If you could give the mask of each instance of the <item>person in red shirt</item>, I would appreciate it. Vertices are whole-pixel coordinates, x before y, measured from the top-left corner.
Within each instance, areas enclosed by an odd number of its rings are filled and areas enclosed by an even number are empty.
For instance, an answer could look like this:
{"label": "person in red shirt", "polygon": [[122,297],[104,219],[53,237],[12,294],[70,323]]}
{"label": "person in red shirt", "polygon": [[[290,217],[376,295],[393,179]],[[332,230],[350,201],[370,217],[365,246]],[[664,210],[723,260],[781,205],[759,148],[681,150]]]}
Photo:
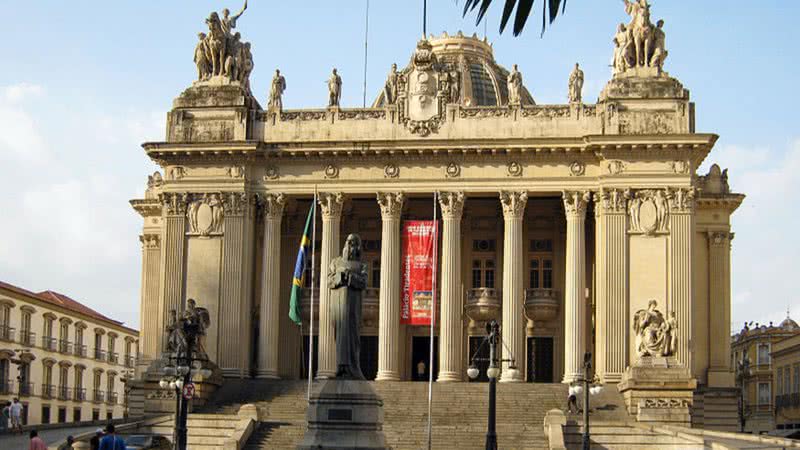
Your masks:
{"label": "person in red shirt", "polygon": [[36,430],[30,430],[30,443],[29,450],[47,450],[47,446],[43,440],[39,437]]}

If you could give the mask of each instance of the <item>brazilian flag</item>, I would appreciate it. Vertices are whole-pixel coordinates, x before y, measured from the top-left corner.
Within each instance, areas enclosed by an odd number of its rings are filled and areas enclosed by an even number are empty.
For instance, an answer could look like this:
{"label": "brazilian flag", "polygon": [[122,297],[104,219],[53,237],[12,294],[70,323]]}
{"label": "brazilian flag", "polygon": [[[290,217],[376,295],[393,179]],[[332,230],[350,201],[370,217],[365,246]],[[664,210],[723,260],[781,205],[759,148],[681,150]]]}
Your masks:
{"label": "brazilian flag", "polygon": [[313,200],[307,219],[301,240],[293,276],[293,283],[291,293],[289,309],[289,316],[292,321],[299,325],[302,323],[300,300],[304,283],[305,268],[308,263],[311,241],[311,228],[313,223],[316,206]]}

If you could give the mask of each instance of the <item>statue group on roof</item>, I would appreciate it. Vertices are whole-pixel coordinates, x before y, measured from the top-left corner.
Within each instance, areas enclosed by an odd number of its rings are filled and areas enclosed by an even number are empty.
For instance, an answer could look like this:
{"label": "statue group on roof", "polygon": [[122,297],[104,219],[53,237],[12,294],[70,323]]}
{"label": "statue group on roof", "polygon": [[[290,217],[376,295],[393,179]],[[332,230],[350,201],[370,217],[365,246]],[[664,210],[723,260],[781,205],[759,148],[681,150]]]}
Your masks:
{"label": "statue group on roof", "polygon": [[222,10],[222,17],[216,12],[212,12],[205,22],[209,29],[208,33],[198,33],[199,40],[195,48],[194,57],[198,72],[198,81],[207,81],[215,77],[223,77],[232,82],[237,82],[249,90],[249,78],[254,66],[250,42],[242,42],[240,32],[233,33],[237,21],[247,8],[247,0],[238,13],[231,15],[230,11],[226,8]]}
{"label": "statue group on roof", "polygon": [[656,68],[659,74],[662,72],[664,62],[668,54],[665,48],[665,34],[663,30],[664,21],[660,20],[654,26],[650,18],[650,5],[647,0],[623,0],[626,13],[632,18],[628,24],[621,23],[614,38],[615,50],[612,65],[615,74],[623,73],[633,67],[649,67]]}

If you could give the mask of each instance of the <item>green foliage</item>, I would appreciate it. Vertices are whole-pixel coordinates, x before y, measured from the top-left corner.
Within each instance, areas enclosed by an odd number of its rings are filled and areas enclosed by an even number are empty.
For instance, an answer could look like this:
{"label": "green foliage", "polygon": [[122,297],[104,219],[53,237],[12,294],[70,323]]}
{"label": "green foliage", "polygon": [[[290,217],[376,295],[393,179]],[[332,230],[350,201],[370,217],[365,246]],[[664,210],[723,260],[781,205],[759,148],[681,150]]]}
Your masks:
{"label": "green foliage", "polygon": [[[504,31],[512,16],[514,14],[513,32],[514,36],[519,36],[523,30],[530,15],[536,0],[505,0],[500,26],[500,34]],[[566,5],[566,0],[541,0],[542,19],[541,32],[543,34],[548,24],[552,24],[557,17],[560,11],[563,15]],[[464,16],[478,8],[476,24],[479,24],[484,18],[487,11],[493,0],[466,0],[463,12]]]}

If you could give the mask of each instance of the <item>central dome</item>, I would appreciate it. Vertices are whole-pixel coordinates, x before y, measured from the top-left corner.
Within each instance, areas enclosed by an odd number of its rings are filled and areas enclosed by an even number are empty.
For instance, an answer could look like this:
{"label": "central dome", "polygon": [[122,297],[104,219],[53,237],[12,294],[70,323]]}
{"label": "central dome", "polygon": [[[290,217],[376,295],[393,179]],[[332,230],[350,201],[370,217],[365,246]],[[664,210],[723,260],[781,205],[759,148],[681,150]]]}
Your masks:
{"label": "central dome", "polygon": [[[508,93],[507,80],[509,71],[495,62],[492,47],[485,39],[480,39],[475,35],[468,37],[459,32],[454,36],[449,36],[446,32],[438,37],[430,36],[428,39],[440,67],[449,71],[457,71],[460,75],[460,93],[459,104],[463,106],[499,106],[508,105]],[[520,100],[522,105],[535,105],[534,99],[524,85],[521,91]],[[383,88],[373,103],[373,107],[381,107],[385,105],[385,94]],[[414,65],[410,62],[401,72],[406,73],[410,72]]]}

